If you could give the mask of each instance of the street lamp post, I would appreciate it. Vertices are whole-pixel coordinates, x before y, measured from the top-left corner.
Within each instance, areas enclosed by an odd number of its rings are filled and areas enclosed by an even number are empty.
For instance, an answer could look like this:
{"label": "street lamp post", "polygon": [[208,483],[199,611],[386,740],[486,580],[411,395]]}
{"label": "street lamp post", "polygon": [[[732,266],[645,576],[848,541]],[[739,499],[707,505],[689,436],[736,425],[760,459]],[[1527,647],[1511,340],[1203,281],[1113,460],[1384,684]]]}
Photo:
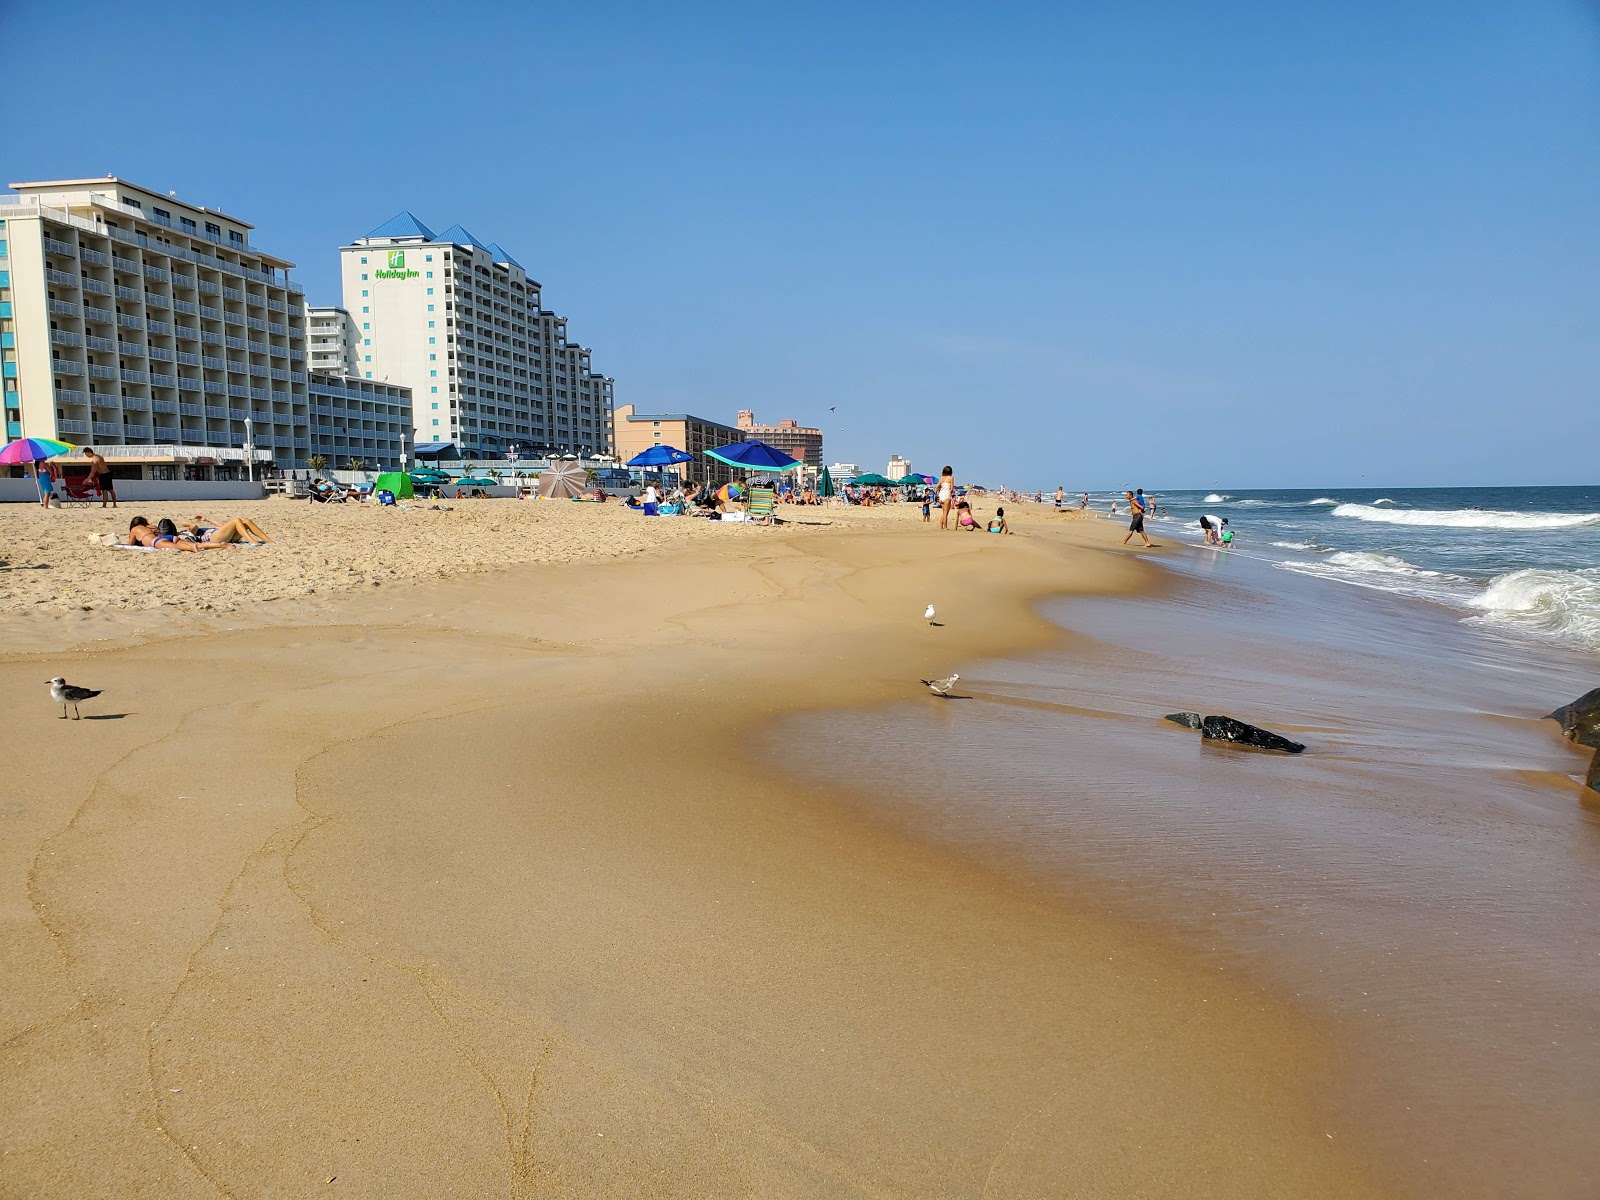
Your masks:
{"label": "street lamp post", "polygon": [[253,469],[254,463],[253,420],[249,417],[245,418],[246,431],[244,448],[247,465],[247,480],[253,483],[254,477]]}

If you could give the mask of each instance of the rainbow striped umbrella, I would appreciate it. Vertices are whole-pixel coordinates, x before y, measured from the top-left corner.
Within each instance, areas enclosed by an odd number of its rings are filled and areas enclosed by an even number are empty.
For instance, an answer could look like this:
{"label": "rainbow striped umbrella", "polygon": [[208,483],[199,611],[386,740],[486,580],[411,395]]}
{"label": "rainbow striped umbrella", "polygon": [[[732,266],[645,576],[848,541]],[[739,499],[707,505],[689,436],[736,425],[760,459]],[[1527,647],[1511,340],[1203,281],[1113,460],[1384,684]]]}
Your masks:
{"label": "rainbow striped umbrella", "polygon": [[0,464],[15,464],[34,463],[64,454],[72,453],[78,448],[74,445],[49,439],[23,438],[13,441],[0,450]]}

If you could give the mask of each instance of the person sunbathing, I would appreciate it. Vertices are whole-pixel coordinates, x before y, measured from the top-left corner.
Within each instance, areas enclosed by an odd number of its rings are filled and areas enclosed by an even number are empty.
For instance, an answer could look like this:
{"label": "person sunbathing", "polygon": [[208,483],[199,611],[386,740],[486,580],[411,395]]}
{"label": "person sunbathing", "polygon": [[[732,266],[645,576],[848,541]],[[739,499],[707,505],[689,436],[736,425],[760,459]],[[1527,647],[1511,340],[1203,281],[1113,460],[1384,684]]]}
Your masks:
{"label": "person sunbathing", "polygon": [[176,526],[169,520],[163,519],[153,528],[143,516],[137,516],[131,521],[128,534],[130,544],[160,550],[197,551],[228,547],[222,543],[212,544],[189,540],[181,536]]}
{"label": "person sunbathing", "polygon": [[230,519],[219,525],[213,525],[202,515],[197,515],[194,521],[185,524],[184,531],[205,544],[224,544],[254,542],[258,544],[271,544],[275,542],[258,525],[248,518],[240,517]]}

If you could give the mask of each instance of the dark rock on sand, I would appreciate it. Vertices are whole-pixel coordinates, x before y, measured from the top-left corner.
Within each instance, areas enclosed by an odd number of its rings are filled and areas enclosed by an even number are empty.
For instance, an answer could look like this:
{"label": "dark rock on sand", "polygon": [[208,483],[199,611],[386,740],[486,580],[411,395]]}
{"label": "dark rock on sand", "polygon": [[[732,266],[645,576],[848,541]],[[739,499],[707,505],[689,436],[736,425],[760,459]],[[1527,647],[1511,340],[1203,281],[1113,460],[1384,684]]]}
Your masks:
{"label": "dark rock on sand", "polygon": [[1597,751],[1592,761],[1586,780],[1586,787],[1600,795],[1600,751]]}
{"label": "dark rock on sand", "polygon": [[1203,739],[1227,742],[1241,746],[1293,754],[1298,754],[1305,749],[1304,745],[1290,740],[1279,735],[1226,716],[1205,716],[1201,728]]}
{"label": "dark rock on sand", "polygon": [[1193,712],[1180,712],[1166,715],[1164,719],[1182,726],[1193,729],[1202,729],[1203,719],[1200,714]]}
{"label": "dark rock on sand", "polygon": [[1576,700],[1553,711],[1548,718],[1559,722],[1564,736],[1569,740],[1581,745],[1600,748],[1600,688],[1596,688]]}

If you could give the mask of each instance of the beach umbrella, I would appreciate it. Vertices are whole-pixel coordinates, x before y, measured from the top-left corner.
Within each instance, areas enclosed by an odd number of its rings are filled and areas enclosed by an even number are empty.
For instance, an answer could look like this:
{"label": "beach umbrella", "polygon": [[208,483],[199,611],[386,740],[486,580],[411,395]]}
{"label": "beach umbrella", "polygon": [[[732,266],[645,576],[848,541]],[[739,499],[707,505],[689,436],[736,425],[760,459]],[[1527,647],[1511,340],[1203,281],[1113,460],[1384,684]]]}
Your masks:
{"label": "beach umbrella", "polygon": [[668,445],[654,445],[627,461],[626,466],[631,468],[660,467],[692,461],[693,455]]}
{"label": "beach umbrella", "polygon": [[825,467],[821,471],[816,490],[820,497],[827,498],[835,495],[835,489],[829,468]]}
{"label": "beach umbrella", "polygon": [[481,487],[496,486],[496,482],[493,478],[464,476],[455,480],[456,486]]}
{"label": "beach umbrella", "polygon": [[912,473],[904,476],[896,482],[898,486],[920,486],[926,482],[923,476]]}
{"label": "beach umbrella", "polygon": [[856,476],[853,482],[859,485],[881,487],[896,486],[894,481],[874,472]]}
{"label": "beach umbrella", "polygon": [[714,494],[717,498],[725,502],[736,501],[744,498],[746,489],[737,483],[727,483],[716,489]]}
{"label": "beach umbrella", "polygon": [[[35,464],[53,457],[75,451],[77,446],[50,439],[23,438],[13,441],[0,450],[0,464]],[[39,499],[44,499],[36,468],[34,477]]]}
{"label": "beach umbrella", "polygon": [[576,463],[558,461],[547,468],[539,475],[538,490],[540,495],[547,498],[574,498],[587,491],[585,471]]}
{"label": "beach umbrella", "polygon": [[703,453],[728,465],[758,471],[787,471],[799,468],[801,463],[778,448],[758,440],[731,443]]}

